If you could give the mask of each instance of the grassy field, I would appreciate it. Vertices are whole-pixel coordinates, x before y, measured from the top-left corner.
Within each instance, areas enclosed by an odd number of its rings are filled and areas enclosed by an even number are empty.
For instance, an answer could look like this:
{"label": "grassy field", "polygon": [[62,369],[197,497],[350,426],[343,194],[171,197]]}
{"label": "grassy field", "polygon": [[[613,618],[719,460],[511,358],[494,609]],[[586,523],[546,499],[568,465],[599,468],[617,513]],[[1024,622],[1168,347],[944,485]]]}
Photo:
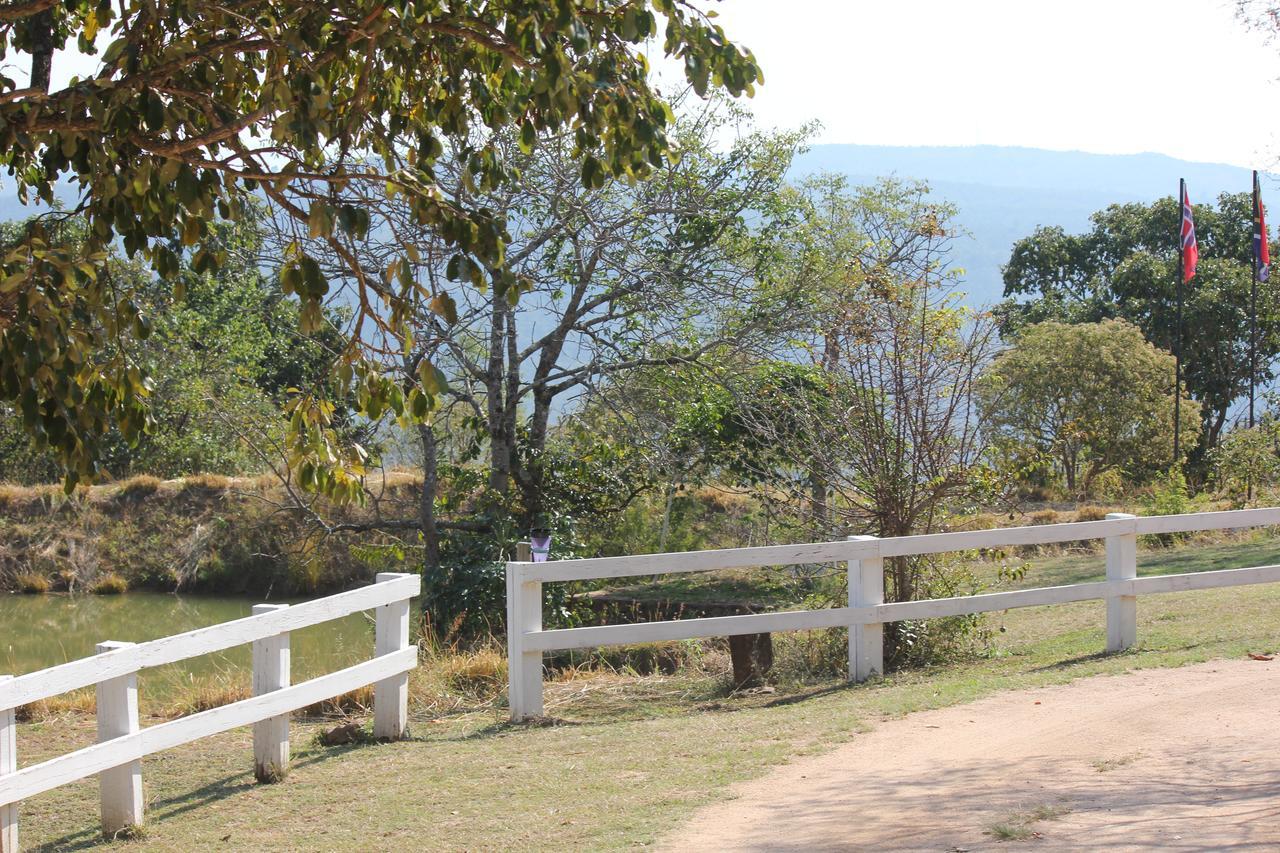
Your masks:
{"label": "grassy field", "polygon": [[[786,692],[726,695],[723,679],[686,675],[639,677],[597,673],[547,684],[547,710],[557,721],[549,725],[510,726],[496,704],[433,717],[418,709],[410,742],[325,748],[314,743],[320,723],[295,723],[293,771],[284,783],[267,787],[252,783],[249,731],[239,730],[145,760],[149,824],[143,839],[127,842],[130,850],[186,850],[218,846],[276,849],[608,849],[651,844],[701,805],[726,796],[729,784],[759,775],[791,757],[830,749],[885,717],[971,700],[995,691],[1060,683],[1085,676],[1273,651],[1280,647],[1280,585],[1145,597],[1139,603],[1139,647],[1123,655],[1104,656],[1104,604],[1089,602],[991,615],[994,639],[987,655],[958,665],[897,675],[876,683],[852,687],[833,681]],[[81,849],[98,843],[96,785],[90,781],[67,786],[22,804],[23,847],[52,850]],[[1276,562],[1276,540],[1259,539],[1208,547],[1143,553],[1143,572],[1183,571]],[[71,717],[21,726],[18,747],[24,764],[92,741],[92,721]],[[1101,572],[1097,557],[1058,557],[1033,566],[1021,585],[1075,582]]]}

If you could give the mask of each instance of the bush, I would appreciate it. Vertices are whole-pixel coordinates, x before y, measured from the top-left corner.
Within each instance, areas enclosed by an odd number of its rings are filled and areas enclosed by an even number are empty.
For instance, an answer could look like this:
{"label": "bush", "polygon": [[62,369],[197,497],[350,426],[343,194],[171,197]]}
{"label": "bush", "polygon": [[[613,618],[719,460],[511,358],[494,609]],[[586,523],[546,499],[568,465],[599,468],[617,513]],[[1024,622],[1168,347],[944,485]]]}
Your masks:
{"label": "bush", "polygon": [[1209,459],[1214,480],[1219,488],[1237,503],[1241,503],[1246,499],[1250,485],[1258,489],[1268,489],[1280,483],[1280,455],[1276,452],[1280,443],[1280,423],[1268,421],[1254,428],[1238,429],[1228,434],[1210,454]]}
{"label": "bush", "polygon": [[[1150,495],[1145,502],[1145,515],[1177,515],[1189,512],[1193,507],[1184,475],[1179,466],[1174,466],[1154,484]],[[1151,538],[1166,546],[1185,540],[1185,534],[1159,534]]]}
{"label": "bush", "polygon": [[778,633],[773,635],[774,664],[769,679],[785,685],[798,685],[837,678],[845,678],[848,666],[848,633],[846,629],[835,628],[818,630]]}
{"label": "bush", "polygon": [[26,572],[16,576],[15,581],[18,590],[24,594],[46,594],[50,589],[51,585],[49,581],[45,576],[32,572]]}
{"label": "bush", "polygon": [[128,583],[123,577],[114,573],[108,573],[96,579],[90,588],[90,592],[96,595],[116,595],[125,593],[128,588]]}

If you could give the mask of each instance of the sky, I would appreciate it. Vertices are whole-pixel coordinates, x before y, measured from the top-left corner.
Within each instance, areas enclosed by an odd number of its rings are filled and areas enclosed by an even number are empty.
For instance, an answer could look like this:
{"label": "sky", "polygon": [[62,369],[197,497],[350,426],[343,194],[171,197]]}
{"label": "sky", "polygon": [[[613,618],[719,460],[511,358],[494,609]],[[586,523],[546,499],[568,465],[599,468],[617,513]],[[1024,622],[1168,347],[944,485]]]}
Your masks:
{"label": "sky", "polygon": [[[1237,18],[1233,0],[765,0],[701,0],[698,5],[715,10],[730,39],[753,50],[767,79],[748,104],[766,127],[791,128],[816,119],[824,127],[816,142],[894,145],[1010,145],[1111,154],[1158,152],[1185,159],[1280,170],[1280,40],[1272,42]],[[96,59],[69,53],[54,59],[54,85],[96,71]],[[25,68],[8,64],[4,71],[16,78],[25,77]]]}
{"label": "sky", "polygon": [[816,142],[894,145],[1010,145],[1111,154],[1158,152],[1185,159],[1271,169],[1280,164],[1280,46],[1238,20],[1232,0],[966,0],[722,0],[711,5],[730,39],[753,50],[766,78],[750,105],[759,121],[767,126],[794,127],[816,118],[824,127]]}

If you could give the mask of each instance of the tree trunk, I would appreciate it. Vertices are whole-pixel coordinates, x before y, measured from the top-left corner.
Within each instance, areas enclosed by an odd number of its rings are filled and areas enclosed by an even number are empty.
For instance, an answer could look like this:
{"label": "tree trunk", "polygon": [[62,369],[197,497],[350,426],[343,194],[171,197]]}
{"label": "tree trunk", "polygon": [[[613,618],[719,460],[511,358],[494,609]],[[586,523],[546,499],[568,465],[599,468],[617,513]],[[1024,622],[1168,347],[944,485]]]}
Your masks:
{"label": "tree trunk", "polygon": [[490,489],[504,495],[508,492],[510,477],[510,448],[507,440],[504,396],[505,374],[504,369],[505,355],[505,319],[503,307],[495,300],[490,321],[489,357],[485,375],[487,414],[490,445]]}
{"label": "tree trunk", "polygon": [[32,55],[30,81],[31,88],[47,93],[50,85],[52,57],[54,52],[53,35],[53,10],[44,10],[31,18],[31,39],[30,50]]}
{"label": "tree trunk", "polygon": [[432,425],[420,424],[418,428],[423,454],[423,482],[419,505],[420,530],[423,538],[424,552],[423,560],[424,574],[428,577],[433,577],[440,567],[440,557],[439,536],[434,509],[434,502],[438,485],[438,474],[437,441]]}

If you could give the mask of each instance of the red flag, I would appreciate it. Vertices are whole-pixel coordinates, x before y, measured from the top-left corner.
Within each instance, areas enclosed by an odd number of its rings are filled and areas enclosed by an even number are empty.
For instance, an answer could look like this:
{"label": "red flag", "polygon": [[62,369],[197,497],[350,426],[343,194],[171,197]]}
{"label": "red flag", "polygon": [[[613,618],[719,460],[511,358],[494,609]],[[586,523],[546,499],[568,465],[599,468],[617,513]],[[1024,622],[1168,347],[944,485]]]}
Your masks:
{"label": "red flag", "polygon": [[1192,206],[1185,188],[1185,182],[1180,185],[1181,193],[1182,218],[1181,229],[1182,275],[1183,283],[1188,281],[1195,276],[1198,259],[1198,249],[1193,218]]}

